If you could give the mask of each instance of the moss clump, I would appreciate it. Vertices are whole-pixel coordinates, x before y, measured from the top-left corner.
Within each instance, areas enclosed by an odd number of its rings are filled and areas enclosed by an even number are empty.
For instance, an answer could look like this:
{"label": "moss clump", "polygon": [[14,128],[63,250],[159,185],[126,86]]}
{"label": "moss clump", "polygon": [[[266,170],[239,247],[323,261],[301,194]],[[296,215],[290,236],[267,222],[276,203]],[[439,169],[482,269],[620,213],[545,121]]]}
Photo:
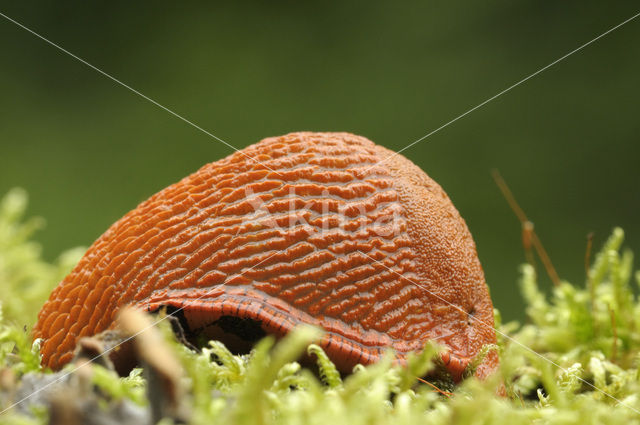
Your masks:
{"label": "moss clump", "polygon": [[[185,369],[184,383],[188,390],[183,402],[189,412],[189,423],[244,424],[417,424],[491,424],[640,423],[640,300],[634,295],[633,284],[640,284],[640,273],[633,274],[631,252],[619,252],[623,239],[623,231],[616,228],[594,261],[585,284],[578,287],[562,281],[548,297],[540,291],[532,266],[522,266],[520,284],[527,306],[528,321],[524,326],[514,322],[502,324],[496,311],[501,362],[500,373],[483,382],[468,378],[451,394],[440,392],[416,380],[431,367],[437,350],[429,345],[425,351],[412,357],[407,368],[393,367],[391,354],[376,365],[361,367],[343,380],[319,347],[309,344],[318,331],[307,329],[292,334],[278,344],[266,337],[248,356],[234,356],[219,342],[211,342],[198,354],[173,341],[170,346]],[[38,247],[28,239],[39,222],[22,220],[26,199],[23,192],[13,191],[3,199],[0,209],[0,299],[5,313],[0,319],[0,410],[11,404],[10,390],[2,388],[2,373],[11,372],[18,382],[26,373],[39,371],[37,344],[33,344],[23,327],[32,324],[38,307],[69,265],[63,261],[51,265],[40,259]],[[113,373],[95,365],[92,384],[106,405],[130,400],[144,407],[148,402],[144,395],[145,381],[137,370],[127,378],[119,378]],[[23,424],[46,423],[47,412],[35,416],[14,408],[0,414],[0,423]],[[306,347],[318,360],[319,378],[295,362]],[[495,394],[502,384],[506,389],[507,397]],[[173,422],[168,418],[161,422],[168,424]]]}
{"label": "moss clump", "polygon": [[43,219],[39,217],[24,219],[28,198],[24,190],[17,188],[8,192],[0,201],[0,302],[3,306],[5,320],[20,326],[32,326],[35,322],[38,311],[48,296],[53,287],[65,276],[78,261],[84,252],[84,248],[75,248],[62,253],[55,262],[49,263],[41,259],[41,246],[30,239],[36,231],[43,227],[45,223]]}

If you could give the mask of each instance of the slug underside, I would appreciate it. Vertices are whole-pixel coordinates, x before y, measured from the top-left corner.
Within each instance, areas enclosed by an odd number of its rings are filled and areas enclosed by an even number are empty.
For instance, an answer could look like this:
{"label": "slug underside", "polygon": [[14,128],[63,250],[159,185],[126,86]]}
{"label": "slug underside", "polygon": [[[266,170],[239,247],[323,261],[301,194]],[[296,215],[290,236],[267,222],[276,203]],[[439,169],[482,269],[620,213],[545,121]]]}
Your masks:
{"label": "slug underside", "polygon": [[[465,366],[485,344],[495,343],[492,305],[469,230],[443,190],[413,163],[359,136],[343,133],[295,133],[280,137],[269,138],[211,164],[151,197],[110,227],[90,248],[75,269],[58,285],[41,311],[33,335],[42,339],[43,364],[57,369],[70,360],[78,337],[96,334],[111,327],[119,308],[130,304],[152,312],[164,307],[183,309],[188,328],[231,340],[233,333],[241,345],[262,332],[282,335],[304,322],[327,330],[320,344],[342,371],[349,371],[355,364],[376,362],[387,347],[395,349],[401,361],[409,351],[420,350],[427,340],[436,340],[451,349],[442,358],[454,379],[459,380]],[[497,365],[497,355],[492,351],[477,370],[477,376],[487,376]]]}

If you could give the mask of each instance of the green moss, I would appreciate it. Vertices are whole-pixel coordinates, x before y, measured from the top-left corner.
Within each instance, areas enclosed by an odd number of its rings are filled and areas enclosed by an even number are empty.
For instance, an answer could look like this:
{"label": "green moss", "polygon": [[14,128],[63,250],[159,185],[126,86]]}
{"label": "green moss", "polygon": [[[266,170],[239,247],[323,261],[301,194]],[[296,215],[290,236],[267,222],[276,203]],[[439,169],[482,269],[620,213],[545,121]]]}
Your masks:
{"label": "green moss", "polygon": [[45,262],[41,258],[41,246],[31,239],[34,233],[45,225],[44,219],[37,217],[24,220],[28,197],[24,190],[17,188],[7,193],[0,201],[0,302],[3,306],[5,321],[14,323],[20,327],[33,325],[39,310],[53,288],[71,269],[77,262],[84,252],[84,248],[75,248],[62,253],[54,263]]}
{"label": "green moss", "polygon": [[[497,311],[498,347],[486,347],[477,360],[489,350],[498,348],[501,360],[501,372],[483,382],[469,377],[450,395],[440,393],[416,379],[432,368],[438,348],[429,344],[423,352],[411,356],[407,368],[393,366],[391,353],[376,365],[356,368],[355,373],[343,379],[321,349],[309,343],[319,336],[316,330],[306,328],[291,334],[277,345],[272,338],[263,339],[248,356],[234,356],[219,342],[211,342],[198,354],[172,340],[171,346],[185,369],[184,383],[188,390],[184,402],[190,412],[190,422],[196,424],[330,424],[334,425],[417,424],[489,424],[640,423],[640,300],[634,295],[633,286],[640,283],[640,273],[633,273],[631,252],[620,252],[624,235],[621,229],[616,229],[595,259],[584,285],[578,286],[563,281],[547,298],[540,290],[532,266],[522,266],[520,284],[527,307],[527,324],[502,323]],[[32,325],[37,308],[70,264],[63,261],[50,265],[40,259],[38,247],[29,239],[39,221],[22,221],[26,199],[23,192],[13,191],[5,197],[0,208],[0,270],[4,316],[0,316],[0,369],[10,368],[17,376],[39,369],[37,344],[33,345],[22,325]],[[96,367],[92,383],[112,400],[130,399],[143,406],[146,402],[144,391],[145,383],[137,371],[127,378],[119,378],[112,372]],[[14,409],[0,416],[0,423],[23,424],[44,423],[46,419],[22,416]],[[319,377],[304,369],[296,361],[305,350],[318,362]],[[507,389],[507,398],[496,394],[502,384]]]}

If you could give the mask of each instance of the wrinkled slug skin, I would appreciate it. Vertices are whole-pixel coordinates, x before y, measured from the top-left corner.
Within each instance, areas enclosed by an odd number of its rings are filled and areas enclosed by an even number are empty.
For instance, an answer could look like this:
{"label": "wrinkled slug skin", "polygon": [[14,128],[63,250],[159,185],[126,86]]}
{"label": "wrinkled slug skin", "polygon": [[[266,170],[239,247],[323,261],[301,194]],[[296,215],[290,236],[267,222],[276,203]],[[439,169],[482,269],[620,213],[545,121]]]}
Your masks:
{"label": "wrinkled slug skin", "polygon": [[[388,346],[393,348],[401,359],[411,350],[420,350],[427,340],[437,340],[451,349],[442,359],[456,380],[460,380],[463,369],[484,344],[495,343],[492,304],[472,238],[465,223],[441,187],[410,161],[359,136],[346,133],[318,133],[304,132],[269,138],[204,167],[151,197],[110,227],[91,247],[71,273],[55,289],[41,310],[33,335],[42,339],[43,364],[56,370],[71,360],[78,337],[92,335],[112,327],[118,308],[130,304],[152,312],[163,306],[184,307],[187,321],[196,328],[227,315],[259,321],[266,332],[281,336],[300,323],[314,324],[327,330],[321,345],[342,371],[348,371],[357,363],[367,364],[376,361]],[[498,356],[492,351],[475,373],[483,378],[498,366]]]}

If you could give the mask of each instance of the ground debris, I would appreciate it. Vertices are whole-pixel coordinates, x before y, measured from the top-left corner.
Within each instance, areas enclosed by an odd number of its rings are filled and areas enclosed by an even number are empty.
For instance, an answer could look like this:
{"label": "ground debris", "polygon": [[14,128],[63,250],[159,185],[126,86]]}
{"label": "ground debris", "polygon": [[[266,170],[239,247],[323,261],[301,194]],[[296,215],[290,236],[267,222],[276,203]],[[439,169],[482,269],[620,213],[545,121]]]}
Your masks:
{"label": "ground debris", "polygon": [[147,393],[151,409],[151,415],[154,423],[163,418],[170,418],[179,423],[187,422],[187,410],[183,407],[184,393],[181,382],[184,372],[180,363],[166,342],[162,335],[154,325],[150,316],[132,308],[125,308],[120,311],[117,320],[118,326],[128,338],[132,338],[135,355],[138,363],[142,366],[148,383],[147,388]]}
{"label": "ground debris", "polygon": [[[134,309],[124,308],[118,318],[118,328],[95,336],[82,338],[78,343],[73,361],[61,371],[53,373],[27,373],[18,380],[10,368],[0,370],[0,402],[2,406],[11,406],[20,414],[31,417],[42,416],[41,412],[48,412],[48,424],[53,425],[70,425],[83,424],[94,425],[129,424],[143,425],[157,423],[160,419],[169,418],[175,423],[187,423],[188,411],[184,405],[185,395],[181,384],[184,374],[182,367],[158,329],[154,327],[150,317]],[[127,374],[134,365],[141,366],[147,383],[146,392],[147,406],[141,406],[125,397],[114,397],[94,382],[94,374],[105,370],[109,373],[122,375],[123,364]]]}
{"label": "ground debris", "polygon": [[13,389],[11,397],[14,403],[19,403],[13,407],[20,413],[27,416],[33,416],[35,412],[44,410],[49,412],[49,425],[72,425],[77,424],[100,425],[120,424],[124,425],[151,424],[148,408],[139,406],[127,399],[117,400],[111,400],[91,384],[89,375],[92,365],[86,365],[70,374],[67,370],[51,374],[29,373],[23,376],[19,385]]}

